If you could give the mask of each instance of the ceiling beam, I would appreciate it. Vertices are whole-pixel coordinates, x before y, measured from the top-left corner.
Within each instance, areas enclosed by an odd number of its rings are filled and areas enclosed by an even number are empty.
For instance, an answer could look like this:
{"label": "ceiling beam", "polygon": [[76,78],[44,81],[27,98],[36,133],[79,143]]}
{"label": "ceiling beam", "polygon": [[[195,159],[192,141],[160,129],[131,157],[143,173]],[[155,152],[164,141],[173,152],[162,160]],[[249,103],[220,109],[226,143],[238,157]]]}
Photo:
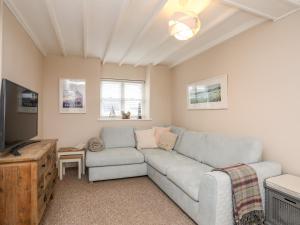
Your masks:
{"label": "ceiling beam", "polygon": [[258,10],[250,7],[244,4],[236,2],[237,1],[231,0],[223,0],[224,3],[228,5],[233,6],[252,14],[265,18],[270,20],[275,21],[277,18],[273,16]]}
{"label": "ceiling beam", "polygon": [[47,53],[44,47],[38,37],[32,30],[29,26],[28,24],[21,13],[14,4],[11,0],[5,0],[4,2],[9,9],[14,15],[18,21],[22,26],[34,43],[41,53],[45,56],[47,55]]}
{"label": "ceiling beam", "polygon": [[129,6],[130,1],[128,0],[123,0],[123,2],[118,15],[114,23],[113,28],[110,33],[109,38],[106,44],[104,52],[102,59],[103,59],[102,62],[104,65],[107,61],[107,56],[108,52],[110,49],[116,33],[121,23],[123,17],[126,11]]}
{"label": "ceiling beam", "polygon": [[151,54],[152,53],[158,50],[162,46],[166,43],[171,39],[174,37],[172,37],[168,34],[168,35],[163,38],[159,43],[155,45],[141,57],[140,58],[134,66],[136,67],[143,64],[142,63],[143,60],[148,58]]}
{"label": "ceiling beam", "polygon": [[56,16],[56,12],[51,0],[45,0],[46,6],[50,19],[51,23],[53,27],[53,29],[55,33],[60,47],[62,52],[63,56],[67,56],[66,51],[62,34],[58,20]]}
{"label": "ceiling beam", "polygon": [[282,19],[300,10],[300,6],[297,7],[299,8],[296,8],[282,15],[274,20],[274,22],[278,22],[277,21]]}
{"label": "ceiling beam", "polygon": [[83,54],[84,58],[87,58],[88,54],[88,23],[89,12],[88,9],[88,1],[86,1],[84,0],[83,3]]}
{"label": "ceiling beam", "polygon": [[167,2],[167,0],[160,0],[148,18],[145,19],[145,22],[141,29],[129,45],[125,52],[121,58],[119,65],[125,64],[124,63],[125,61],[127,56],[131,50],[132,48],[136,43],[146,32],[151,26],[153,23],[156,17],[161,11]]}
{"label": "ceiling beam", "polygon": [[300,0],[284,0],[298,6],[300,6]]}
{"label": "ceiling beam", "polygon": [[180,45],[179,45],[174,49],[170,52],[167,52],[167,54],[163,54],[163,55],[153,62],[153,65],[156,65],[160,63],[181,49],[182,49],[190,43],[197,38],[201,37],[203,35],[223,22],[229,18],[233,16],[239,12],[239,9],[235,8],[229,8],[222,14],[212,21],[206,26],[202,29],[200,30],[199,34],[188,40],[182,43],[184,44]]}
{"label": "ceiling beam", "polygon": [[226,33],[218,38],[213,40],[212,41],[189,53],[189,54],[182,58],[177,61],[171,65],[170,66],[171,68],[176,66],[184,62],[185,61],[190,59],[213,47],[247,30],[266,21],[266,19],[258,17],[255,18],[239,26],[232,31],[227,33]]}
{"label": "ceiling beam", "polygon": [[300,0],[283,0],[286,1],[288,3],[289,3],[295,6],[295,8],[277,18],[276,18],[275,22],[277,22],[277,21],[282,19],[294,13],[299,11],[300,9]]}

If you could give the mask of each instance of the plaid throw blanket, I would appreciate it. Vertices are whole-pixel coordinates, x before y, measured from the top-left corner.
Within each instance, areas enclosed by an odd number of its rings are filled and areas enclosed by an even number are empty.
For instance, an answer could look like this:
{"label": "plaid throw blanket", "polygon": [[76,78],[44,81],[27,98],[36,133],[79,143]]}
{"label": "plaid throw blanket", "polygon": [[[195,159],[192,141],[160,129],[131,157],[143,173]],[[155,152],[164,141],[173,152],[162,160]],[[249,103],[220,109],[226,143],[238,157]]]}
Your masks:
{"label": "plaid throw blanket", "polygon": [[233,212],[234,219],[236,225],[262,225],[264,220],[263,210],[259,187],[258,184],[258,179],[255,170],[251,167],[245,164],[240,164],[226,168],[214,169],[217,171],[221,171],[226,173],[230,176],[231,180],[232,188]]}

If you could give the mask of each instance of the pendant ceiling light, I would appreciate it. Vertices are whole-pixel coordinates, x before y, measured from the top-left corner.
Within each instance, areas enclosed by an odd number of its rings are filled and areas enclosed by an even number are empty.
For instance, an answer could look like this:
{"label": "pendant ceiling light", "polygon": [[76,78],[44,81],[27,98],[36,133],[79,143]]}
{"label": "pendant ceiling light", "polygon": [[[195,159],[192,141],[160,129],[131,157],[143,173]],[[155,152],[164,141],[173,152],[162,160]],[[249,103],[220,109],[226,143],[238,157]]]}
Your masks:
{"label": "pendant ceiling light", "polygon": [[178,8],[175,12],[171,17],[169,21],[169,31],[170,35],[175,37],[176,39],[181,40],[187,40],[195,36],[200,29],[201,25],[201,23],[198,17],[198,14],[204,10],[210,2],[212,0],[177,0],[178,2]]}
{"label": "pendant ceiling light", "polygon": [[170,35],[174,36],[176,39],[181,40],[187,40],[191,38],[200,30],[201,24],[201,23],[197,15],[197,14],[194,13],[190,11],[184,11],[180,12],[175,12],[172,16],[169,21],[169,29]]}

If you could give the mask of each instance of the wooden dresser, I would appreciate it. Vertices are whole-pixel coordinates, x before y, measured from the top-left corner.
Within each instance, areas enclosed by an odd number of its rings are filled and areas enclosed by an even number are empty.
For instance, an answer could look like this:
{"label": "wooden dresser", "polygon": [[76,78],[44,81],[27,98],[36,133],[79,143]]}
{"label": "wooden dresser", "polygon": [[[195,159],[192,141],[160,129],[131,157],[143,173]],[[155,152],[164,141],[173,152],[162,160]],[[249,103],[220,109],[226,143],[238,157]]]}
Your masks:
{"label": "wooden dresser", "polygon": [[20,149],[21,156],[17,156],[10,155],[0,156],[0,225],[38,225],[41,219],[49,201],[53,198],[53,191],[57,176],[56,159],[56,144],[57,140],[42,140],[41,142],[35,143]]}

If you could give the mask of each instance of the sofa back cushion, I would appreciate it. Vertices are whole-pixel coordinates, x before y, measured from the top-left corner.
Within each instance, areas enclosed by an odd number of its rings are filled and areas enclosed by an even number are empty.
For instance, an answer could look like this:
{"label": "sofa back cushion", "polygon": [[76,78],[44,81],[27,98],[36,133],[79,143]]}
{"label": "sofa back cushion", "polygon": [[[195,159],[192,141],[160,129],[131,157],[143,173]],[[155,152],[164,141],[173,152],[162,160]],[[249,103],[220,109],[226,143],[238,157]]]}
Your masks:
{"label": "sofa back cushion", "polygon": [[206,144],[205,139],[206,135],[204,133],[189,131],[185,131],[183,134],[181,139],[176,150],[179,153],[191,158],[195,159],[201,162],[206,150]]}
{"label": "sofa back cushion", "polygon": [[262,153],[262,144],[259,140],[252,138],[234,138],[222,135],[214,134],[206,134],[205,142],[206,147],[205,154],[204,154],[197,158],[197,160],[216,168],[228,167],[240,163],[247,163],[245,164],[253,163],[261,161]]}
{"label": "sofa back cushion", "polygon": [[171,130],[170,130],[171,132],[176,134],[177,135],[177,139],[174,147],[174,150],[177,150],[179,147],[179,145],[181,141],[183,135],[185,131],[185,129],[180,127],[172,126],[171,125]]}
{"label": "sofa back cushion", "polygon": [[116,128],[110,127],[105,127],[107,128],[102,128],[101,135],[100,135],[104,143],[106,149],[107,148],[111,148],[134,147],[136,146],[134,132],[134,128],[130,127],[114,127]]}

